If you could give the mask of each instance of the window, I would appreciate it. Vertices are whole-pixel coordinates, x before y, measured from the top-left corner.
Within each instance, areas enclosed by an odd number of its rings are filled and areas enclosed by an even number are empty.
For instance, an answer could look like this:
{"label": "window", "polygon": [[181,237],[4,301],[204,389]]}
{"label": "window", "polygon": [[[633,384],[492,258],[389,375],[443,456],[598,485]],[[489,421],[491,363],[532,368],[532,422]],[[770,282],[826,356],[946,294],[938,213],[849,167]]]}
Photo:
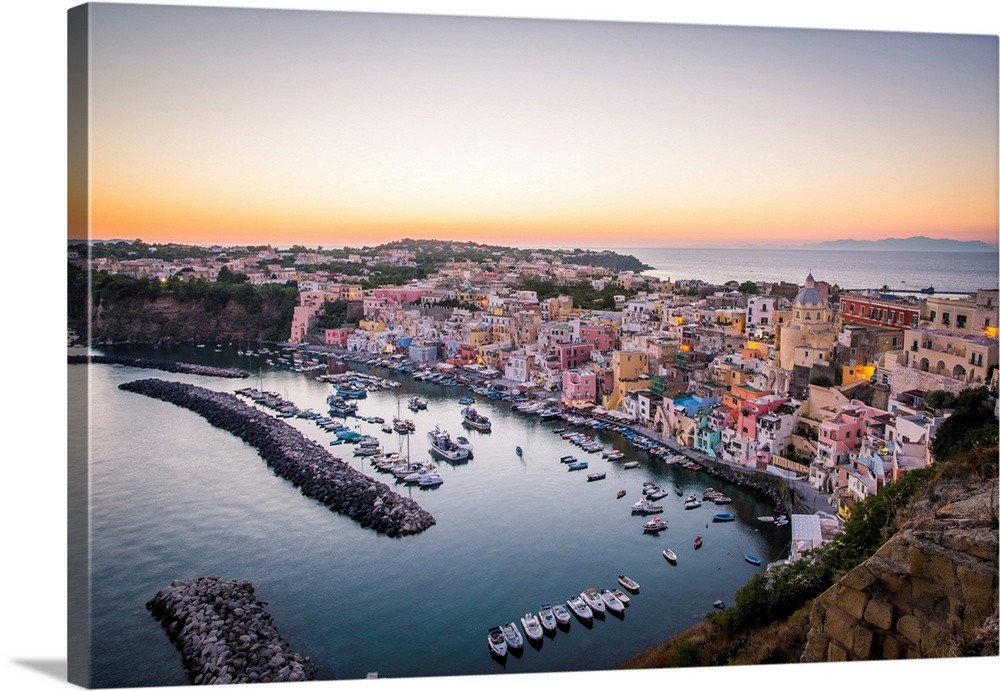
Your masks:
{"label": "window", "polygon": [[956,326],[961,329],[966,327],[967,316],[963,314],[956,316]]}
{"label": "window", "polygon": [[942,313],[941,318],[942,324],[946,325],[950,325],[950,313],[946,312]]}
{"label": "window", "polygon": [[932,321],[936,320],[937,314],[935,310],[931,310],[929,316],[931,321]]}

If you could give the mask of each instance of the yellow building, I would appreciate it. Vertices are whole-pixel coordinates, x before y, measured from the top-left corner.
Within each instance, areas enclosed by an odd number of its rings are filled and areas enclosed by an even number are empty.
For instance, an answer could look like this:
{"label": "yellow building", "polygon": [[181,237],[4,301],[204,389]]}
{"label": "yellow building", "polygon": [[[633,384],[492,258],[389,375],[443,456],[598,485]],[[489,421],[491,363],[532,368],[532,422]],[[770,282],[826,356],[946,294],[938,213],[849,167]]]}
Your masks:
{"label": "yellow building", "polygon": [[646,352],[634,351],[615,351],[612,356],[613,389],[611,393],[604,396],[604,407],[608,410],[618,410],[629,392],[650,387],[650,379],[648,375],[649,356]]}

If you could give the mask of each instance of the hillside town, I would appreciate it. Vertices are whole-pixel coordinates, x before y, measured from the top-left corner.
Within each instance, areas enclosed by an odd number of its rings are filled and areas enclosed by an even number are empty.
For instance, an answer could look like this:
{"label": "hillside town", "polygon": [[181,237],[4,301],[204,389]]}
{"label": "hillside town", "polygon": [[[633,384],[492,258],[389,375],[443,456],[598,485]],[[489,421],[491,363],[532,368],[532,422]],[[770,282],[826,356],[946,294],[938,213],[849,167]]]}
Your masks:
{"label": "hillside town", "polygon": [[[428,277],[372,288],[373,267],[416,267],[415,249],[387,247],[348,252],[337,262],[366,268],[348,273],[330,267],[330,256],[322,252],[216,248],[204,259],[181,262],[153,259],[90,258],[89,268],[138,278],[218,280],[224,271],[252,284],[297,282],[299,297],[290,326],[289,343],[331,353],[331,363],[341,357],[388,358],[415,373],[467,373],[510,400],[544,400],[570,413],[628,426],[694,457],[803,482],[828,505],[816,508],[847,518],[853,505],[910,471],[933,462],[931,443],[948,410],[926,400],[928,392],[958,393],[972,387],[998,391],[998,289],[981,289],[967,296],[907,295],[880,291],[847,292],[807,274],[801,284],[765,283],[710,285],[696,279],[662,280],[646,273],[573,262],[571,256],[544,250],[507,252],[494,248],[474,261],[457,255],[436,264]],[[612,296],[602,308],[575,304],[569,288],[583,285]],[[543,297],[531,285],[566,288]],[[84,263],[73,251],[69,260]]]}

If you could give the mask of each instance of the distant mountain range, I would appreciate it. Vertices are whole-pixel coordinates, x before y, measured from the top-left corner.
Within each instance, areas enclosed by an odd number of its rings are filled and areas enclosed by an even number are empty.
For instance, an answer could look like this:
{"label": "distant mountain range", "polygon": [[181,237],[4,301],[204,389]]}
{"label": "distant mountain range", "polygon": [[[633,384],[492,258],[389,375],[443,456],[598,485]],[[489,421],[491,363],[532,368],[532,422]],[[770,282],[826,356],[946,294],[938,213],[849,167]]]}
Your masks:
{"label": "distant mountain range", "polygon": [[917,236],[906,238],[889,238],[875,241],[847,239],[808,244],[802,247],[813,248],[850,250],[903,251],[970,252],[991,251],[997,252],[1000,247],[997,243],[990,244],[980,241],[960,241],[948,239],[936,239],[923,236]]}

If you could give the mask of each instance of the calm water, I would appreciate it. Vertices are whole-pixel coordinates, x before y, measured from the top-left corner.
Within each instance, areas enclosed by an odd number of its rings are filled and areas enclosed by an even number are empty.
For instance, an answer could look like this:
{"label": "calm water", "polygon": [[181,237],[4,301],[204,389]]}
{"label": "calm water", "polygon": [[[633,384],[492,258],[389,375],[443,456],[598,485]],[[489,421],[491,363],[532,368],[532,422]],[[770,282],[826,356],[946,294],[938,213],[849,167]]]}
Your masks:
{"label": "calm water", "polygon": [[[747,551],[772,560],[784,555],[790,531],[756,523],[754,518],[771,510],[761,497],[700,474],[655,464],[613,434],[602,438],[644,464],[632,471],[581,450],[550,431],[558,425],[514,414],[504,402],[478,405],[494,422],[491,435],[462,430],[457,400],[465,390],[408,381],[399,392],[374,393],[359,404],[361,414],[393,418],[399,401],[418,427],[409,449],[413,458],[427,458],[426,432],[437,424],[455,435],[466,434],[476,446],[473,460],[459,466],[438,463],[445,484],[430,491],[397,486],[436,516],[437,524],[421,535],[394,539],[376,534],[300,495],[289,483],[271,474],[254,450],[186,409],[116,389],[120,382],[149,377],[186,381],[219,391],[262,385],[301,405],[322,412],[331,387],[300,373],[264,369],[251,380],[225,380],[105,365],[91,366],[93,619],[93,684],[100,687],[187,684],[177,653],[143,604],[169,581],[207,575],[252,579],[288,643],[320,665],[320,679],[357,679],[376,671],[384,678],[611,669],[638,652],[702,620],[718,597],[732,603],[734,592],[759,569],[742,560]],[[618,573],[627,573],[643,586],[622,619],[608,614],[589,628],[578,622],[500,665],[487,651],[486,630],[549,602],[561,602],[589,587],[614,587]],[[671,491],[661,501],[671,528],[657,535],[642,534],[643,518],[629,512],[649,478]],[[211,348],[119,349],[114,353],[233,366],[242,361],[235,345],[215,354]],[[711,524],[714,504],[686,512],[673,488],[699,493],[711,484],[733,497],[736,523]],[[342,446],[330,448],[359,469],[391,482]],[[309,437],[325,442],[330,436],[308,421],[292,418],[291,423]],[[569,472],[558,458],[571,453],[590,462],[588,471]],[[429,400],[428,410],[410,414],[405,398],[414,392]],[[355,422],[396,449],[400,438],[380,432],[378,425]],[[660,553],[667,546],[679,553],[679,564],[671,567]],[[586,472],[606,470],[607,480],[587,483]],[[692,539],[704,535],[704,548],[694,551]],[[69,375],[78,379],[83,366],[72,366]],[[516,444],[525,448],[523,459],[514,454]]]}
{"label": "calm water", "polygon": [[748,280],[785,281],[800,285],[811,271],[816,279],[847,288],[879,288],[884,284],[895,290],[917,290],[932,286],[939,292],[965,292],[983,288],[997,288],[1000,263],[996,252],[900,252],[836,250],[695,249],[632,248],[617,250],[622,253],[631,254],[654,269],[650,273],[662,278],[683,279],[697,279],[719,284],[734,280],[741,283]]}

